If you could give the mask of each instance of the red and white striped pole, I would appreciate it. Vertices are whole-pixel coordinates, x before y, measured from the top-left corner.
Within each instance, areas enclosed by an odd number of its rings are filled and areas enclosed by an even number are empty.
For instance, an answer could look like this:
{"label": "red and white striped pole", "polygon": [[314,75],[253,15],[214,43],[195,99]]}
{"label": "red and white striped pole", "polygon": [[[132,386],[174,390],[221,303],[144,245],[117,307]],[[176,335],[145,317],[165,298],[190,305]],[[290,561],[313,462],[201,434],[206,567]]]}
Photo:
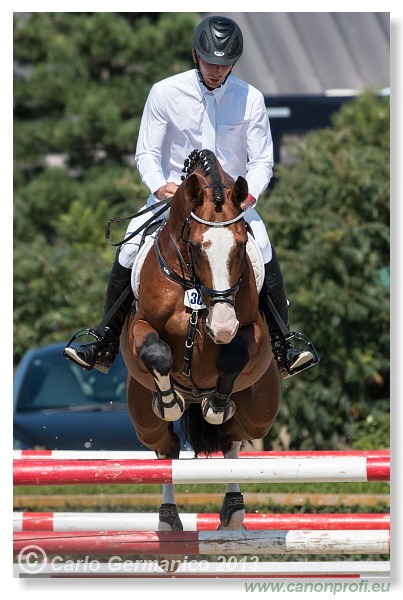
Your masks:
{"label": "red and white striped pole", "polygon": [[53,532],[14,532],[14,553],[18,554],[33,544],[37,545],[47,554],[127,555],[146,554],[214,555],[291,554],[388,554],[390,545],[388,530],[372,530],[356,531],[344,530],[322,531],[302,530],[284,531],[280,530],[268,531],[221,531],[179,532],[122,531],[116,532]]}
{"label": "red and white striped pole", "polygon": [[[120,530],[133,531],[147,530],[154,531],[158,529],[159,513],[136,513],[56,512],[13,512],[13,519],[14,531],[112,531]],[[266,514],[245,514],[244,524],[247,530],[296,530],[300,529],[323,530],[385,530],[390,529],[390,514],[359,514],[355,513],[339,514]],[[180,513],[180,518],[185,531],[217,530],[220,523],[219,514],[189,513]]]}
{"label": "red and white striped pole", "polygon": [[388,459],[357,456],[346,457],[307,458],[264,458],[254,461],[246,459],[197,460],[197,469],[195,460],[98,460],[22,459],[14,461],[14,485],[103,484],[157,484],[166,483],[181,484],[262,482],[263,483],[296,483],[390,481],[390,463]]}

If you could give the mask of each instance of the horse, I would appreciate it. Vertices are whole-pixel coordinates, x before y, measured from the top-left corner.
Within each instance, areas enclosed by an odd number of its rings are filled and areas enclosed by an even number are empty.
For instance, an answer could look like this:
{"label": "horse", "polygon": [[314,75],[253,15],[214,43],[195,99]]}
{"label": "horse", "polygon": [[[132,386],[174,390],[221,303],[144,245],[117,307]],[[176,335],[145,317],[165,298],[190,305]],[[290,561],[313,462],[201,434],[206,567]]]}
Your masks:
{"label": "horse", "polygon": [[[137,307],[128,317],[121,338],[121,349],[128,371],[127,396],[128,410],[139,440],[161,459],[180,457],[180,440],[174,429],[174,421],[179,420],[196,456],[221,452],[225,458],[238,458],[241,445],[263,437],[268,433],[276,418],[280,402],[280,381],[278,368],[273,356],[268,328],[259,308],[259,296],[250,257],[247,252],[248,229],[243,216],[249,202],[247,181],[241,176],[235,182],[222,168],[214,153],[208,150],[192,152],[185,162],[183,179],[171,200],[169,213],[151,243],[141,268]],[[220,515],[221,529],[235,530],[244,528],[245,507],[239,484],[228,484]],[[174,484],[162,484],[162,503],[159,509],[159,531],[178,531],[183,529],[175,502]]]}

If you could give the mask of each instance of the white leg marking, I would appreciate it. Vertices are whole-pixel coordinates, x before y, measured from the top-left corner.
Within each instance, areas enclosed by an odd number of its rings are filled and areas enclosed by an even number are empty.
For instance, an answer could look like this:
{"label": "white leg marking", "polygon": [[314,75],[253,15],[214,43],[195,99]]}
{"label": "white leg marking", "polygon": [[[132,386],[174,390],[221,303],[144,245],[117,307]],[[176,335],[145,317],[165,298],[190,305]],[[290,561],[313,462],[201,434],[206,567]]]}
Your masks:
{"label": "white leg marking", "polygon": [[[163,376],[154,369],[153,370],[153,377],[157,385],[159,390],[163,392],[168,391],[171,385],[170,378],[169,376]],[[165,402],[170,402],[173,398],[173,394],[164,397]]]}
{"label": "white leg marking", "polygon": [[[183,414],[185,404],[181,394],[177,393],[177,396],[182,400],[183,410],[178,402],[175,402],[172,407],[166,407],[163,405],[168,405],[174,398],[174,393],[169,393],[168,395],[161,397],[162,404],[163,408],[161,412],[159,400],[156,396],[152,402],[152,408],[155,414],[160,418],[167,421],[177,421]],[[153,374],[154,379],[159,390],[162,392],[168,391],[171,386],[170,376],[163,376],[154,369]]]}
{"label": "white leg marking", "polygon": [[[241,445],[241,444],[242,443],[237,441],[232,443],[231,448],[225,453],[224,454],[224,458],[238,458]],[[226,492],[240,492],[240,485],[237,483],[228,483],[226,486]]]}
{"label": "white leg marking", "polygon": [[163,484],[162,487],[162,503],[166,503],[175,504],[174,489],[174,484]]}

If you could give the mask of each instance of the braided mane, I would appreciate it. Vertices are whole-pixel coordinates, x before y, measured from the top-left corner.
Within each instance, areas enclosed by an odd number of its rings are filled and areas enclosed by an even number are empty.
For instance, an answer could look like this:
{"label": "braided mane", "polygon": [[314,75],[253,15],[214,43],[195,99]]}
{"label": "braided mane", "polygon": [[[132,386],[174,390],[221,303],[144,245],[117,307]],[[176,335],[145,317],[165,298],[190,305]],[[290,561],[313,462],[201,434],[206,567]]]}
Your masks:
{"label": "braided mane", "polygon": [[[221,207],[225,200],[223,190],[226,186],[223,184],[222,175],[217,166],[216,158],[213,152],[209,150],[193,150],[184,163],[184,168],[181,170],[189,175],[199,167],[202,173],[209,181],[209,185],[212,189],[213,200],[217,211],[221,210]],[[182,176],[183,181],[186,177]]]}

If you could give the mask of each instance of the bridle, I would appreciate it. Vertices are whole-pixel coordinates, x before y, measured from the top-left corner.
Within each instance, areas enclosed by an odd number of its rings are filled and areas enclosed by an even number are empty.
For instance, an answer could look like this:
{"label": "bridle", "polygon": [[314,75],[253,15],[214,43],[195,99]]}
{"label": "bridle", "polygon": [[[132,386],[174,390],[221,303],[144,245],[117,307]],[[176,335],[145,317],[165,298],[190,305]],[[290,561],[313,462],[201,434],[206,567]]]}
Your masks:
{"label": "bridle", "polygon": [[[188,289],[194,288],[198,290],[202,297],[207,295],[210,299],[210,305],[220,302],[225,302],[235,307],[235,300],[234,296],[239,289],[243,275],[240,276],[238,282],[233,286],[224,290],[218,290],[207,287],[200,280],[195,273],[193,251],[190,241],[191,221],[194,220],[209,227],[218,228],[222,228],[227,227],[243,219],[244,215],[243,211],[235,217],[225,221],[209,221],[202,218],[197,215],[192,211],[182,224],[178,237],[176,242],[171,233],[171,241],[179,258],[189,277],[189,280],[182,277],[173,271],[168,265],[163,257],[158,245],[158,234],[154,241],[154,246],[161,271],[163,272],[166,277]],[[185,261],[176,243],[180,238],[186,243],[189,260],[189,264]]]}
{"label": "bridle", "polygon": [[[211,299],[210,304],[212,305],[218,302],[225,302],[233,306],[235,305],[235,300],[234,296],[239,289],[242,278],[242,274],[237,283],[233,286],[225,290],[216,290],[209,288],[199,281],[199,287],[202,294],[207,296]],[[192,248],[189,242],[190,234],[190,221],[193,219],[198,222],[212,228],[223,228],[228,226],[243,219],[243,211],[235,217],[226,221],[208,221],[198,216],[192,211],[186,221],[187,221],[188,232],[187,241],[188,254],[191,259],[191,264],[194,273],[193,262]]]}

